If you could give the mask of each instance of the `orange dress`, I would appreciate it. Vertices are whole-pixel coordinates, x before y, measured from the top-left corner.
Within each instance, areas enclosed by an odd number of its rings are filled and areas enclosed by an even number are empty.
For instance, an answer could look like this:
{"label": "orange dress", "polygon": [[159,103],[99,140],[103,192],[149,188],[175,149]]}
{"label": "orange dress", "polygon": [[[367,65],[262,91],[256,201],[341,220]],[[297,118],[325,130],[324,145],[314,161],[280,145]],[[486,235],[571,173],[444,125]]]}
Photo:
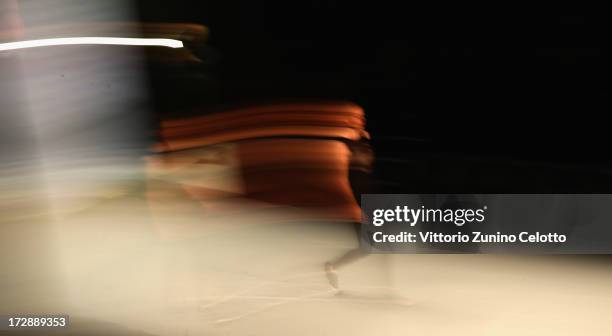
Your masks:
{"label": "orange dress", "polygon": [[227,196],[235,196],[264,203],[284,205],[306,210],[315,217],[337,221],[357,222],[361,220],[361,211],[353,195],[348,178],[350,163],[355,159],[347,143],[357,142],[369,136],[365,130],[364,111],[358,106],[351,103],[326,102],[255,105],[188,119],[162,121],[159,136],[160,141],[154,145],[155,155],[149,159],[151,170],[169,176],[187,166],[196,164],[233,166],[235,181],[228,181],[225,188],[204,183],[192,174],[179,182],[185,192],[195,199],[204,202]]}

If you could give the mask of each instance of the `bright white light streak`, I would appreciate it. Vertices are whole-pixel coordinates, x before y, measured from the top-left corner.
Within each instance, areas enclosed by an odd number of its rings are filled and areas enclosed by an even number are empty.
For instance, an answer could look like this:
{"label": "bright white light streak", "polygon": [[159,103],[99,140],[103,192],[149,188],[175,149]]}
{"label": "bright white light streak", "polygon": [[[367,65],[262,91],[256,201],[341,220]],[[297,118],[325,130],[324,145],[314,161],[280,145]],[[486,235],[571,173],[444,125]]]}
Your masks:
{"label": "bright white light streak", "polygon": [[183,48],[183,43],[181,41],[173,39],[153,38],[133,38],[111,37],[68,37],[64,38],[55,38],[32,40],[4,43],[0,44],[0,51],[12,50],[50,46],[73,45],[122,45],[145,46],[157,46],[173,48]]}

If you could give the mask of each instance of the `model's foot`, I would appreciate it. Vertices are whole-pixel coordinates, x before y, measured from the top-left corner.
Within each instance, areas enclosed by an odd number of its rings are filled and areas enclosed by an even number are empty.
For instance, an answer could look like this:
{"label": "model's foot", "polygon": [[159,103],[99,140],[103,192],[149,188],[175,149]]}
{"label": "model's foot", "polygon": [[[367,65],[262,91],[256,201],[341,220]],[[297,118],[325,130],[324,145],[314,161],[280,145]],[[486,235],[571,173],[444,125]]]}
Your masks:
{"label": "model's foot", "polygon": [[338,276],[333,265],[334,264],[327,262],[329,263],[325,263],[325,273],[328,281],[333,288],[338,289],[339,289],[339,285]]}

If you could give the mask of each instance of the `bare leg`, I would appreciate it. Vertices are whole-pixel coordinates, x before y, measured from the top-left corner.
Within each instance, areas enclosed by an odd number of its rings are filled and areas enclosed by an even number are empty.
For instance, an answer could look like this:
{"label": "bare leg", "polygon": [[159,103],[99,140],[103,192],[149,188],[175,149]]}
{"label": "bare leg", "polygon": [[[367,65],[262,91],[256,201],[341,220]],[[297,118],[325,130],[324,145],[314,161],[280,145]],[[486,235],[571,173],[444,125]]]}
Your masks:
{"label": "bare leg", "polygon": [[[371,177],[370,170],[371,160],[373,159],[371,149],[368,144],[363,146],[357,146],[351,150],[353,154],[352,157],[352,164],[360,167],[363,169],[349,169],[349,178],[355,201],[361,206],[360,202],[362,193],[370,193],[375,191]],[[325,263],[325,272],[330,285],[339,290],[339,284],[337,270],[366,256],[369,253],[358,247],[348,251],[339,257],[335,259]],[[361,237],[361,223],[354,223],[353,228],[356,234],[358,243]]]}
{"label": "bare leg", "polygon": [[[339,288],[338,278],[336,270],[341,268],[358,260],[366,256],[368,253],[359,247],[357,247],[348,251],[344,254],[337,258],[325,263],[325,272],[328,280],[331,286],[337,289]],[[353,228],[357,236],[358,242],[360,238],[360,223],[354,223]]]}

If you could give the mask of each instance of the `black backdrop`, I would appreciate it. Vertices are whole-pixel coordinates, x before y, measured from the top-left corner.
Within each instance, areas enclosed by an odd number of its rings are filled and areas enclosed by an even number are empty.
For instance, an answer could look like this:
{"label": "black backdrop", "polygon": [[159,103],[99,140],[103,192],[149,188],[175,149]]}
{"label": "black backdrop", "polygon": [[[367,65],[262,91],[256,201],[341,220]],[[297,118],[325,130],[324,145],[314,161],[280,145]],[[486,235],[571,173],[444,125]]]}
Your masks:
{"label": "black backdrop", "polygon": [[[221,55],[213,73],[218,89],[214,95],[214,103],[239,102],[298,97],[347,99],[364,106],[381,170],[386,162],[406,163],[420,155],[442,157],[451,163],[483,161],[508,167],[509,163],[523,167],[543,164],[572,169],[585,165],[599,171],[608,169],[608,122],[610,87],[609,49],[605,35],[610,25],[604,11],[581,12],[573,8],[493,7],[446,7],[442,4],[423,6],[404,2],[306,1],[265,2],[261,1],[147,1],[138,4],[142,21],[202,23],[211,29],[210,44]],[[600,185],[597,179],[591,175],[589,184]],[[501,175],[513,175],[512,168]]]}

